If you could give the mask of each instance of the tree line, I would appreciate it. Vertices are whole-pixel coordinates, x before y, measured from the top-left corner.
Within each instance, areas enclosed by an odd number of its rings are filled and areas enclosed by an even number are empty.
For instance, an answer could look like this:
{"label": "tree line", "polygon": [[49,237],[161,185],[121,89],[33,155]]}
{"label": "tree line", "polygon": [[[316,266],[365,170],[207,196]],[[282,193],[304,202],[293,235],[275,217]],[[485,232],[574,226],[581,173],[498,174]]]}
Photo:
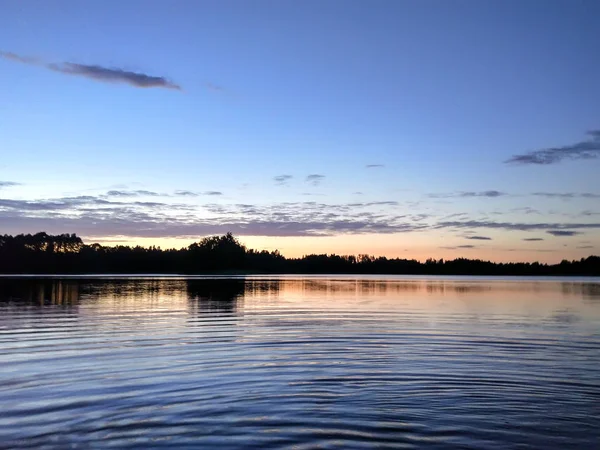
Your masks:
{"label": "tree line", "polygon": [[564,260],[558,264],[528,263],[496,263],[484,260],[460,258],[449,260],[428,259],[424,262],[412,259],[377,257],[363,254],[359,255],[312,254],[299,258],[286,258],[277,251],[259,251],[246,248],[231,234],[207,237],[182,249],[163,249],[159,247],[125,246],[104,246],[97,243],[87,245],[75,234],[52,235],[42,232],[36,234],[0,235],[0,273],[9,274],[192,274],[219,273],[287,273],[310,274],[324,273],[339,274],[482,275],[565,275],[600,276],[600,257],[596,256],[570,261]]}

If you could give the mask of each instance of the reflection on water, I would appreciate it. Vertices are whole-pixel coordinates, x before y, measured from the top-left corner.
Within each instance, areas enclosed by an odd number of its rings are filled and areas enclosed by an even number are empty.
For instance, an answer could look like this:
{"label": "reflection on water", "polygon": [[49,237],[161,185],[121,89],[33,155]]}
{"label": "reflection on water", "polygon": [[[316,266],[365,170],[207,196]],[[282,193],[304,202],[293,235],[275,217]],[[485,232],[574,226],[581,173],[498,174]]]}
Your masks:
{"label": "reflection on water", "polygon": [[481,278],[324,277],[150,278],[0,278],[0,440],[2,448],[138,447],[273,448],[516,448],[596,448],[600,438],[600,283],[592,280],[488,280]]}

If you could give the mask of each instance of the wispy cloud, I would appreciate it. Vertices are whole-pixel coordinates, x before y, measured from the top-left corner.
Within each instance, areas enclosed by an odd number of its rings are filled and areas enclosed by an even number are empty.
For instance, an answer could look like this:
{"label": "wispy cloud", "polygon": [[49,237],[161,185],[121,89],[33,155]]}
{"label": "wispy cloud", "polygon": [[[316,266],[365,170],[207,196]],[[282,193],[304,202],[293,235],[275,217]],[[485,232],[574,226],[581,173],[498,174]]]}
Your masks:
{"label": "wispy cloud", "polygon": [[380,168],[384,168],[386,166],[383,164],[367,164],[365,167],[368,169]]}
{"label": "wispy cloud", "polygon": [[466,239],[473,240],[486,240],[484,241],[492,240],[492,238],[484,236],[480,236],[476,235],[474,236],[470,236],[466,237]]}
{"label": "wispy cloud", "polygon": [[84,236],[179,237],[190,237],[221,233],[229,231],[242,235],[281,236],[314,236],[375,233],[381,234],[415,232],[426,229],[429,225],[417,217],[393,214],[387,211],[373,211],[373,207],[387,202],[372,202],[361,204],[328,204],[311,201],[301,202],[286,202],[269,205],[247,204],[213,204],[194,205],[165,202],[138,201],[127,198],[114,200],[97,196],[78,196],[51,199],[31,200],[20,200],[0,199],[0,222],[6,232],[32,232],[42,229],[52,232],[63,232],[66,228]]}
{"label": "wispy cloud", "polygon": [[35,65],[40,65],[44,63],[37,58],[24,56],[20,55],[10,52],[0,51],[0,57],[10,61],[26,64]]}
{"label": "wispy cloud", "polygon": [[592,245],[584,245],[582,246],[578,246],[575,248],[580,249],[592,249],[595,247]]}
{"label": "wispy cloud", "polygon": [[469,220],[465,221],[442,221],[433,226],[433,228],[474,229],[498,229],[520,231],[543,230],[559,230],[582,229],[595,229],[600,228],[600,223],[540,223],[499,222],[475,220]]}
{"label": "wispy cloud", "polygon": [[313,186],[317,186],[325,179],[325,175],[319,174],[311,174],[306,177],[305,181],[308,183],[312,184]]}
{"label": "wispy cloud", "polygon": [[180,86],[161,76],[154,76],[139,72],[129,71],[114,67],[106,67],[98,65],[89,65],[70,62],[63,62],[59,63],[49,62],[45,62],[39,59],[20,55],[10,52],[4,52],[0,51],[0,57],[10,61],[42,67],[52,71],[64,74],[83,77],[97,81],[112,83],[121,83],[140,88],[164,88],[168,89],[181,90]]}
{"label": "wispy cloud", "polygon": [[545,241],[544,240],[543,238],[524,238],[521,240],[531,242],[541,241]]}
{"label": "wispy cloud", "polygon": [[219,191],[211,191],[197,192],[186,190],[176,190],[173,195],[175,196],[186,197],[212,196],[219,196],[223,195],[223,192]]}
{"label": "wispy cloud", "polygon": [[527,206],[525,207],[520,207],[511,209],[510,212],[528,214],[526,215],[532,214],[541,215],[540,211],[534,208]]}
{"label": "wispy cloud", "polygon": [[120,190],[109,190],[105,195],[105,197],[131,197],[148,196],[155,197],[162,196],[166,196],[166,194],[161,194],[156,192],[145,190],[126,191]]}
{"label": "wispy cloud", "polygon": [[600,198],[600,194],[590,193],[576,193],[568,192],[564,193],[546,192],[535,192],[530,195],[541,197],[565,199],[566,200],[576,198],[582,198],[591,199]]}
{"label": "wispy cloud", "polygon": [[200,195],[199,193],[187,190],[176,190],[174,193],[175,196],[190,197],[197,197]]}
{"label": "wispy cloud", "polygon": [[580,232],[568,230],[548,230],[547,233],[558,237],[569,237],[574,236],[580,234]]}
{"label": "wispy cloud", "polygon": [[210,82],[206,82],[208,83],[205,83],[205,87],[211,91],[220,92],[224,91],[224,88],[221,86]]}
{"label": "wispy cloud", "polygon": [[12,187],[20,185],[20,183],[13,182],[7,181],[0,181],[0,189],[7,187]]}
{"label": "wispy cloud", "polygon": [[277,184],[282,185],[287,184],[293,177],[292,175],[286,174],[282,174],[284,175],[280,175],[273,177],[273,179]]}
{"label": "wispy cloud", "polygon": [[439,193],[429,194],[428,197],[433,198],[468,198],[479,197],[494,198],[508,195],[509,194],[500,191],[494,190],[488,190],[486,191],[481,191],[477,192],[471,191],[466,191],[451,193]]}
{"label": "wispy cloud", "polygon": [[461,249],[471,249],[478,248],[474,245],[459,245],[457,246],[442,246],[438,248],[443,249],[452,250]]}
{"label": "wispy cloud", "polygon": [[551,147],[515,155],[506,161],[506,163],[524,165],[534,164],[537,165],[545,165],[558,163],[564,160],[597,159],[600,155],[600,130],[592,130],[587,133],[589,137],[588,139],[569,145],[557,147]]}
{"label": "wispy cloud", "polygon": [[589,210],[584,210],[577,215],[582,216],[591,216],[600,215],[600,212],[593,211]]}

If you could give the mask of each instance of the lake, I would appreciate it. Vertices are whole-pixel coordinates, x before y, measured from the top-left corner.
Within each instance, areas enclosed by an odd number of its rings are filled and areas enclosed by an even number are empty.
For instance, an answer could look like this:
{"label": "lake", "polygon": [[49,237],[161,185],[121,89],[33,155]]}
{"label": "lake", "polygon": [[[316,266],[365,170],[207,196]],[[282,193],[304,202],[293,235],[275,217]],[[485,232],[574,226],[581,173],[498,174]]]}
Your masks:
{"label": "lake", "polygon": [[598,449],[600,444],[600,280],[595,279],[359,276],[284,276],[224,278],[182,277],[108,277],[0,278],[0,448],[291,448],[300,449],[327,448]]}

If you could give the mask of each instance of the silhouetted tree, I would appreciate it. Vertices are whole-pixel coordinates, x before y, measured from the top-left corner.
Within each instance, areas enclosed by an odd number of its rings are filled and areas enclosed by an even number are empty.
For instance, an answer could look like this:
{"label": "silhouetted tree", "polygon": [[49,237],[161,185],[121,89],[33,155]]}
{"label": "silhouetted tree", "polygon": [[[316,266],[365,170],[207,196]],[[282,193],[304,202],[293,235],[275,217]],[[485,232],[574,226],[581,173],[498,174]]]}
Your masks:
{"label": "silhouetted tree", "polygon": [[380,257],[363,254],[357,255],[313,254],[298,258],[286,258],[277,251],[259,251],[246,249],[231,233],[221,236],[206,237],[184,249],[163,249],[159,247],[123,246],[106,247],[96,243],[87,245],[75,234],[50,235],[44,232],[34,234],[0,235],[0,273],[179,273],[242,272],[265,273],[329,273],[471,275],[571,275],[600,276],[600,257],[594,256],[572,261],[563,260],[559,264],[551,265],[537,263],[499,263],[461,258],[446,260],[429,258],[423,263],[416,260]]}

